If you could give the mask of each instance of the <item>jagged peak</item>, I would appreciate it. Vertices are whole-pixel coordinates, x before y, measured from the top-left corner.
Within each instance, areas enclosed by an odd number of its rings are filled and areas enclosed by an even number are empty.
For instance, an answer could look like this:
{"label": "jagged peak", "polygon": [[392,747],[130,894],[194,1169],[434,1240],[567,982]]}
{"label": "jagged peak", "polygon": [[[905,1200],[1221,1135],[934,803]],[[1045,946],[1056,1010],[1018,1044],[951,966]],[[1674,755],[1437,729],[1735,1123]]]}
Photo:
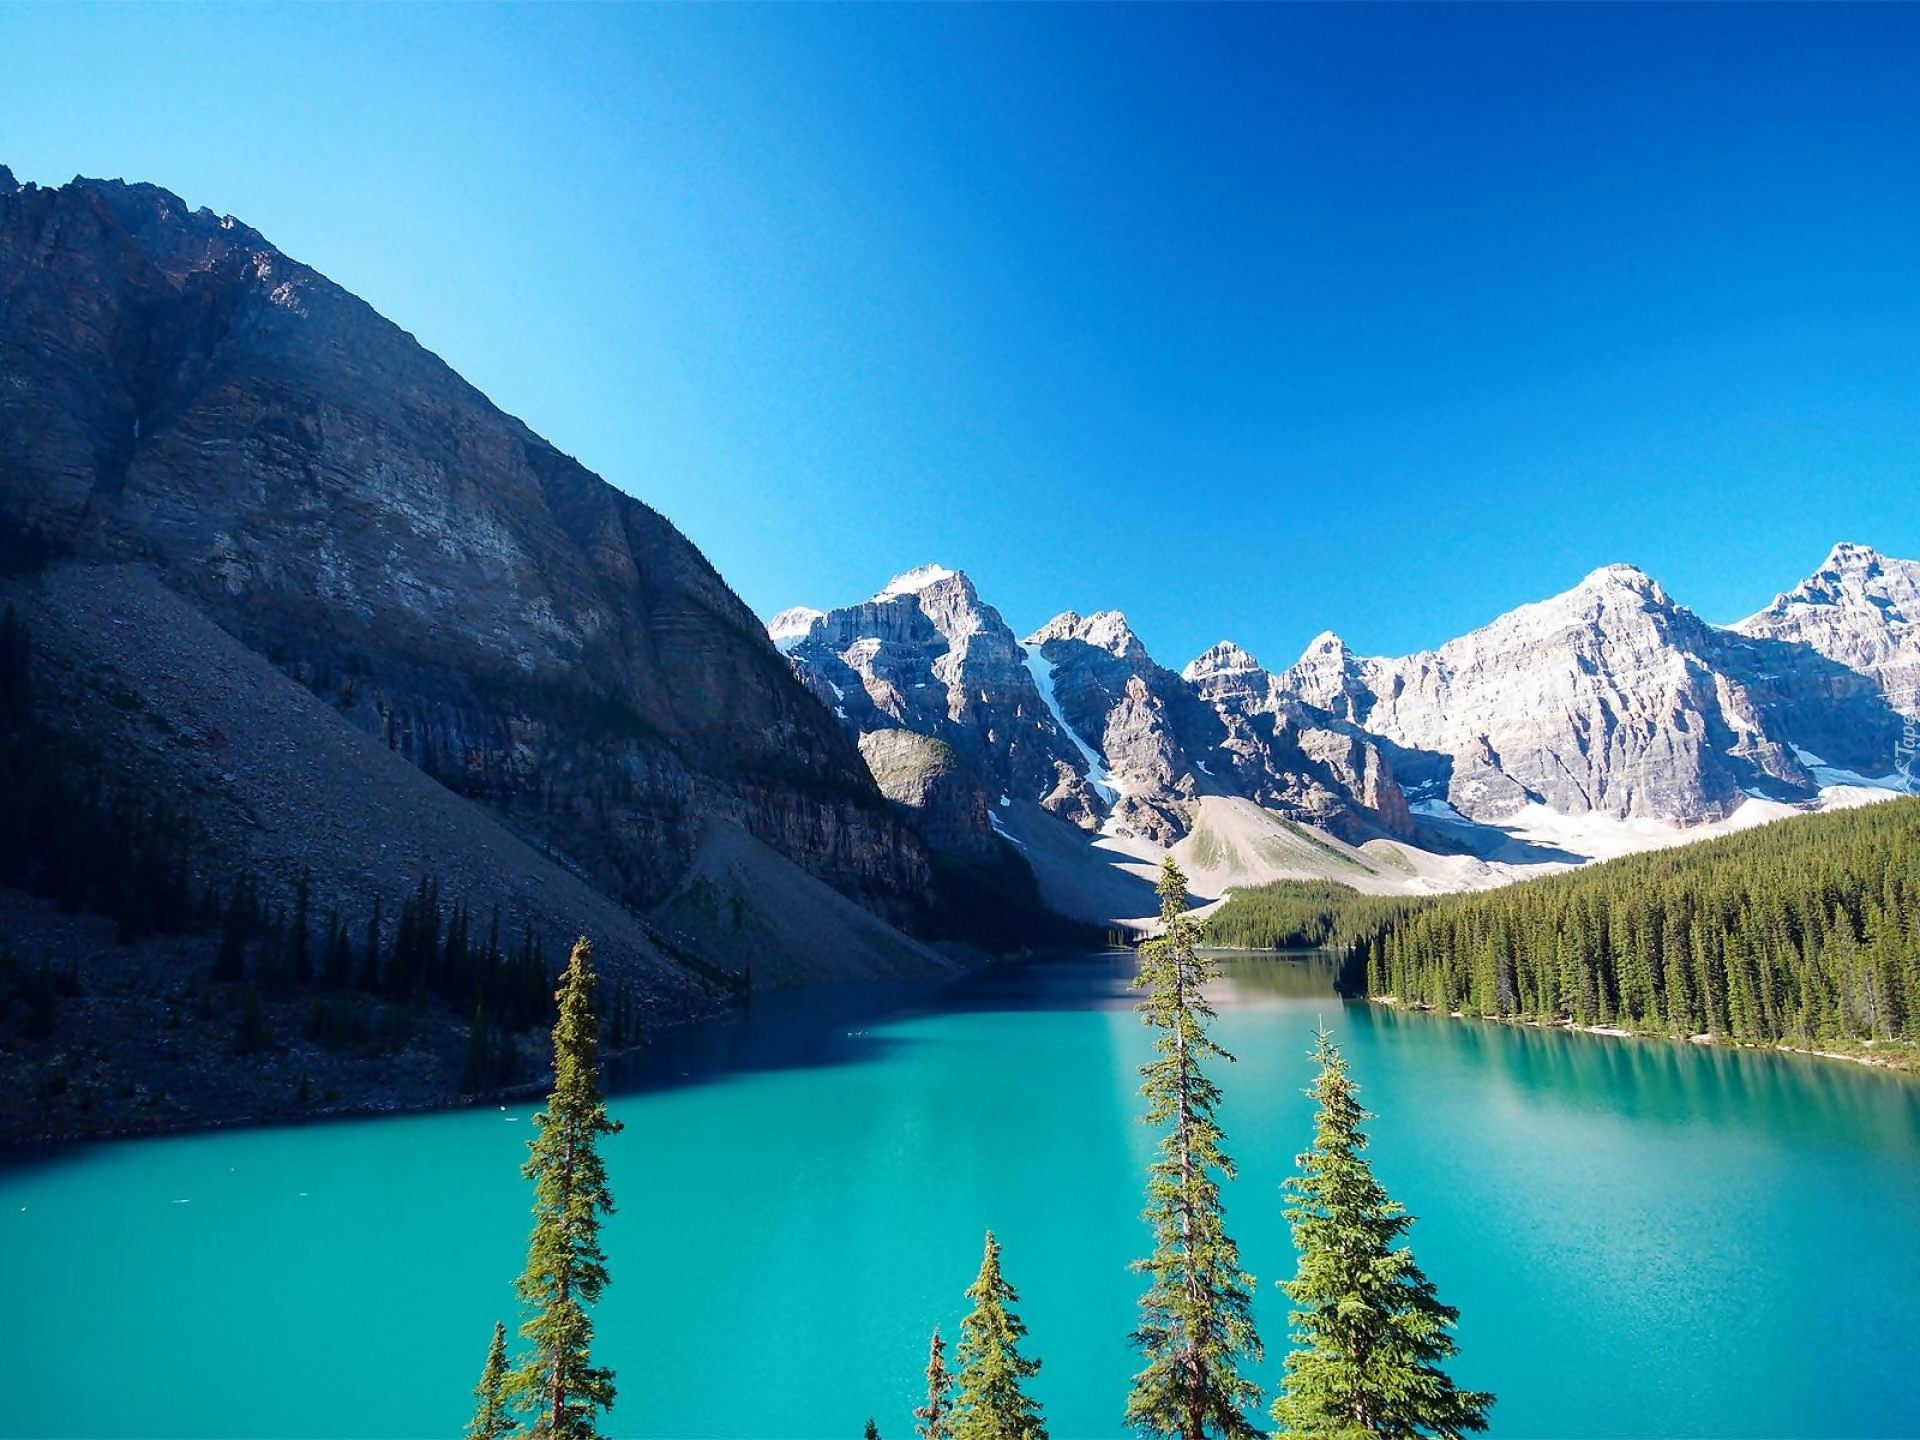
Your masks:
{"label": "jagged peak", "polygon": [[1352,657],[1352,650],[1337,633],[1331,630],[1324,630],[1309,641],[1300,658],[1302,664],[1332,659],[1344,662]]}
{"label": "jagged peak", "polygon": [[1181,672],[1182,678],[1190,682],[1202,677],[1257,672],[1262,668],[1253,655],[1232,641],[1223,639],[1190,661]]}
{"label": "jagged peak", "polygon": [[966,580],[964,573],[936,563],[927,563],[898,574],[871,598],[875,601],[885,600],[919,593],[936,584],[953,579]]}
{"label": "jagged peak", "polygon": [[1624,604],[1634,608],[1679,609],[1658,581],[1633,564],[1617,563],[1598,567],[1573,586],[1539,601],[1525,603],[1502,613],[1486,625],[1441,646],[1441,652],[1486,634],[1506,632],[1539,624],[1559,625],[1570,615],[1585,615]]}
{"label": "jagged peak", "polygon": [[1628,563],[1614,563],[1599,567],[1588,574],[1570,593],[1599,593],[1626,590],[1638,596],[1666,603],[1669,597],[1659,583],[1638,567]]}
{"label": "jagged peak", "polygon": [[1027,646],[1042,646],[1052,640],[1076,640],[1103,650],[1123,660],[1144,661],[1148,656],[1144,646],[1132,629],[1124,613],[1118,610],[1106,610],[1083,616],[1071,610],[1062,613],[1024,641]]}
{"label": "jagged peak", "polygon": [[21,187],[10,168],[0,163],[0,196],[15,194]]}
{"label": "jagged peak", "polygon": [[1821,568],[1822,572],[1862,572],[1870,574],[1887,564],[1887,557],[1873,547],[1852,542],[1842,541],[1834,545]]}
{"label": "jagged peak", "polygon": [[825,618],[826,612],[813,607],[795,606],[781,611],[766,622],[766,630],[778,649],[785,653],[803,641],[812,631],[818,622]]}
{"label": "jagged peak", "polygon": [[1043,645],[1050,640],[1073,637],[1083,622],[1083,618],[1077,611],[1067,610],[1059,614],[1024,639],[1023,645],[1032,647]]}
{"label": "jagged peak", "polygon": [[1920,562],[1891,558],[1873,547],[1843,540],[1833,546],[1821,567],[1790,590],[1777,595],[1770,605],[1730,627],[1744,633],[1787,618],[1792,612],[1808,607],[1839,608],[1874,613],[1887,620],[1904,621],[1920,608]]}

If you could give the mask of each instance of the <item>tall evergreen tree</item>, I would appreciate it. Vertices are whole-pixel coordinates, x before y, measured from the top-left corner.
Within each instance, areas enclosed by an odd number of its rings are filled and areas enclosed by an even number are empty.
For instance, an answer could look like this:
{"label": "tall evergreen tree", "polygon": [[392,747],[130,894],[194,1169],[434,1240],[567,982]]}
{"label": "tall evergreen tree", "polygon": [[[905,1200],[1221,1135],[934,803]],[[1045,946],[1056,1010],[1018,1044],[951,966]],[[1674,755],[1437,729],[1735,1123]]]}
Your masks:
{"label": "tall evergreen tree", "polygon": [[1368,1139],[1358,1126],[1372,1116],[1361,1108],[1343,1059],[1322,1026],[1313,1053],[1321,1071],[1309,1094],[1319,1102],[1313,1144],[1297,1160],[1302,1172],[1284,1185],[1293,1203],[1285,1211],[1300,1258],[1295,1280],[1280,1283],[1296,1307],[1291,1316],[1296,1345],[1285,1361],[1283,1392],[1271,1409],[1280,1434],[1317,1440],[1460,1435],[1485,1430],[1492,1394],[1459,1390],[1439,1365],[1457,1352],[1451,1331],[1459,1312],[1441,1301],[1402,1240],[1414,1220],[1378,1183],[1364,1154]]}
{"label": "tall evergreen tree", "polygon": [[945,1344],[936,1325],[931,1337],[926,1374],[927,1399],[925,1404],[914,1411],[915,1433],[922,1440],[947,1440],[952,1410],[952,1377],[945,1365]]}
{"label": "tall evergreen tree", "polygon": [[1017,1344],[1026,1334],[1026,1327],[1011,1308],[1019,1296],[1001,1274],[1000,1246],[991,1231],[986,1234],[983,1262],[975,1282],[965,1292],[975,1306],[962,1322],[957,1358],[959,1368],[951,1429],[952,1440],[1048,1440],[1039,1402],[1024,1394],[1021,1383],[1039,1372],[1041,1361],[1021,1357]]}
{"label": "tall evergreen tree", "polygon": [[1220,1180],[1236,1174],[1215,1115],[1221,1092],[1202,1068],[1208,1059],[1233,1060],[1206,1032],[1214,1013],[1202,990],[1211,968],[1197,950],[1197,927],[1189,915],[1185,878],[1170,855],[1164,858],[1159,884],[1161,935],[1143,946],[1135,988],[1147,991],[1138,1006],[1144,1023],[1160,1031],[1154,1060],[1142,1068],[1145,1124],[1164,1128],[1159,1157],[1150,1167],[1145,1215],[1154,1237],[1153,1254],[1133,1267],[1150,1277],[1133,1343],[1145,1353],[1148,1365],[1135,1376],[1126,1407],[1126,1424],[1146,1434],[1196,1440],[1209,1435],[1254,1440],[1261,1433],[1245,1412],[1260,1403],[1260,1387],[1240,1374],[1240,1366],[1263,1356],[1252,1316],[1253,1277],[1241,1269],[1238,1247],[1225,1229]]}
{"label": "tall evergreen tree", "polygon": [[863,1431],[863,1440],[882,1440],[876,1421],[873,1417],[867,1417]]}
{"label": "tall evergreen tree", "polygon": [[507,1402],[506,1389],[509,1372],[507,1360],[504,1323],[495,1324],[487,1359],[480,1380],[474,1391],[477,1403],[474,1416],[467,1430],[465,1440],[499,1440],[516,1432],[518,1427]]}
{"label": "tall evergreen tree", "polygon": [[592,1321],[588,1308],[598,1300],[609,1278],[599,1239],[600,1218],[614,1209],[598,1141],[623,1127],[608,1117],[598,1078],[598,1023],[591,1006],[595,982],[589,942],[583,937],[575,943],[556,998],[559,1013],[553,1029],[554,1081],[546,1109],[534,1119],[538,1131],[522,1173],[535,1184],[534,1221],[526,1269],[518,1282],[519,1295],[532,1314],[520,1331],[532,1348],[508,1387],[514,1399],[533,1413],[530,1434],[538,1440],[598,1440],[595,1412],[612,1407],[615,1393],[612,1370],[591,1364]]}
{"label": "tall evergreen tree", "polygon": [[374,898],[357,982],[360,988],[369,993],[378,993],[382,984],[382,928],[382,900],[377,891]]}
{"label": "tall evergreen tree", "polygon": [[310,950],[310,897],[311,879],[310,870],[304,868],[297,883],[294,909],[287,935],[283,969],[284,982],[294,987],[305,987],[313,978]]}

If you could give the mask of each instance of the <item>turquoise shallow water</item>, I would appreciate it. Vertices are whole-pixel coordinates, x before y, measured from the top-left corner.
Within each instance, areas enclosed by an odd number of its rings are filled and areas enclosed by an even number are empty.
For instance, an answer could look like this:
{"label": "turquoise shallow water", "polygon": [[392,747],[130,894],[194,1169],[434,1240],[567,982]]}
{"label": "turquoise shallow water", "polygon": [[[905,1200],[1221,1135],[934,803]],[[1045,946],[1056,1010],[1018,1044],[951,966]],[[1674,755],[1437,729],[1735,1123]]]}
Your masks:
{"label": "turquoise shallow water", "polygon": [[[1230,1220],[1260,1285],[1270,1384],[1284,1348],[1285,1300],[1270,1283],[1292,1269],[1277,1187],[1308,1135],[1309,1035],[1321,1016],[1341,1039],[1372,1110],[1377,1171],[1419,1217],[1412,1243],[1445,1298],[1462,1308],[1460,1380],[1499,1392],[1496,1435],[1920,1435],[1920,1085],[1838,1064],[1454,1022],[1341,1004],[1315,961],[1228,961],[1218,995],[1221,1039],[1241,1060],[1225,1072],[1227,1130],[1243,1176],[1229,1191]],[[888,1437],[906,1437],[929,1328],[955,1329],[987,1225],[998,1230],[1044,1372],[1036,1383],[1057,1440],[1113,1435],[1129,1374],[1141,1173],[1152,1141],[1134,1119],[1147,1038],[1131,1011],[1124,958],[988,970],[941,991],[809,994],[687,1041],[629,1077],[614,1106],[629,1128],[607,1146],[619,1211],[605,1235],[615,1281],[600,1312],[600,1356],[620,1374],[612,1435],[854,1437],[870,1412]],[[518,1174],[531,1106],[104,1145],[17,1160],[0,1174],[0,1435],[404,1437],[458,1434],[493,1319],[510,1318],[529,1200]]]}

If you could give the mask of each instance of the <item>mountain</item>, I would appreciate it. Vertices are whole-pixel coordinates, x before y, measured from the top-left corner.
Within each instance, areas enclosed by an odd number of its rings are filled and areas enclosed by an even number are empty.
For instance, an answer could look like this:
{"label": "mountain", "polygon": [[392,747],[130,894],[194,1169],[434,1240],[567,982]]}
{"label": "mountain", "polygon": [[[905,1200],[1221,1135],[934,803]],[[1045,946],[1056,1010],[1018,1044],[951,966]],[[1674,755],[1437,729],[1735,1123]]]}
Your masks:
{"label": "mountain", "polygon": [[1343,720],[1279,697],[1274,680],[1234,647],[1221,645],[1181,675],[1156,662],[1120,611],[1064,612],[1021,642],[963,572],[934,564],[901,574],[861,603],[833,609],[789,608],[768,622],[769,632],[803,681],[856,737],[878,783],[943,855],[1005,863],[1011,853],[1032,873],[1047,906],[1086,920],[1105,921],[1148,913],[1156,855],[1170,848],[1202,883],[1231,883],[1252,867],[1262,876],[1337,870],[1371,876],[1384,863],[1355,848],[1415,829],[1384,744]]}
{"label": "mountain", "polygon": [[885,791],[921,813],[986,822],[1022,849],[1053,903],[1079,914],[1141,897],[1076,870],[1077,857],[1138,878],[1168,849],[1199,879],[1198,894],[1274,876],[1331,875],[1374,890],[1476,888],[1551,866],[1754,822],[1856,793],[1892,769],[1901,724],[1881,692],[1902,676],[1914,568],[1842,546],[1839,576],[1818,577],[1774,607],[1812,635],[1711,627],[1634,566],[1606,565],[1560,595],[1516,609],[1437,649],[1401,658],[1363,658],[1328,631],[1277,674],[1225,639],[1174,672],[1156,661],[1121,611],[1063,612],[1019,643],[962,572],[935,565],[903,574],[858,607],[782,612],[769,627],[800,676],[857,737]]}
{"label": "mountain", "polygon": [[1108,807],[1115,826],[1169,845],[1186,832],[1181,803],[1197,796],[1207,784],[1208,758],[1226,736],[1218,718],[1176,675],[1153,660],[1120,611],[1105,611],[1085,617],[1069,610],[1025,639],[1036,676],[1082,747],[1089,780]]}
{"label": "mountain", "polygon": [[[920,829],[940,828],[950,847],[980,824],[956,822],[985,803],[985,819],[1005,829],[1014,801],[1029,804],[1079,829],[1175,845],[1191,830],[1194,803],[1202,796],[1244,797],[1357,838],[1408,831],[1407,812],[1380,747],[1348,726],[1274,701],[1272,682],[1246,658],[1246,685],[1235,685],[1227,647],[1211,669],[1182,676],[1155,662],[1120,612],[1063,613],[1021,642],[963,572],[930,565],[897,577],[866,602],[833,610],[789,609],[769,621],[769,630],[803,680],[857,737],[884,793],[924,815]],[[926,767],[937,763],[946,779],[943,795],[928,792]],[[938,742],[938,752],[907,738]]]}
{"label": "mountain", "polygon": [[[1775,653],[1799,687],[1817,697],[1841,705],[1853,704],[1862,690],[1862,676],[1893,710],[1910,720],[1920,719],[1920,563],[1888,558],[1869,547],[1844,542],[1835,546],[1822,566],[1793,589],[1777,596],[1771,605],[1731,627],[1733,631],[1754,641],[1778,643]],[[1813,656],[1832,663],[1822,667]]]}
{"label": "mountain", "polygon": [[1725,817],[1754,786],[1809,792],[1812,784],[1787,749],[1762,727],[1755,703],[1736,679],[1717,668],[1717,633],[1669,597],[1658,583],[1631,566],[1615,565],[1596,570],[1570,591],[1514,611],[1433,651],[1398,659],[1343,659],[1334,678],[1325,646],[1302,659],[1303,697],[1348,696],[1358,724],[1404,747],[1446,758],[1445,800],[1471,819],[1500,819],[1536,802],[1563,813],[1595,812],[1618,817],[1651,817],[1685,824]]}
{"label": "mountain", "polygon": [[1187,664],[1180,677],[1217,712],[1229,735],[1218,747],[1230,764],[1240,793],[1268,808],[1358,843],[1380,834],[1409,839],[1415,830],[1390,746],[1365,733],[1337,703],[1324,704],[1289,692],[1286,681],[1265,671],[1248,652],[1224,640]]}
{"label": "mountain", "polygon": [[[680,901],[722,826],[729,862],[707,878],[749,910],[759,904],[743,856],[761,855],[770,874],[791,868],[890,921],[923,931],[937,900],[927,846],[877,789],[853,738],[793,675],[761,624],[688,540],[657,512],[602,480],[494,405],[396,325],[235,218],[192,208],[157,186],[81,179],[54,189],[21,184],[0,169],[0,543],[14,569],[86,567],[94,584],[137,597],[154,581],[354,727],[634,913]],[[21,589],[55,635],[67,586]],[[936,962],[902,938],[902,965]]]}
{"label": "mountain", "polygon": [[[998,612],[983,602],[965,574],[932,564],[897,577],[860,604],[825,611],[796,609],[781,613],[771,630],[806,686],[858,737],[898,731],[941,743],[942,752],[923,747],[915,753],[930,762],[937,753],[952,755],[984,799],[1017,794],[1081,824],[1094,825],[1106,807],[1087,779],[1083,753],[1040,689],[1023,649]],[[890,797],[920,809],[935,797],[916,794],[922,778],[897,739],[875,774]],[[872,759],[873,743],[861,740]]]}

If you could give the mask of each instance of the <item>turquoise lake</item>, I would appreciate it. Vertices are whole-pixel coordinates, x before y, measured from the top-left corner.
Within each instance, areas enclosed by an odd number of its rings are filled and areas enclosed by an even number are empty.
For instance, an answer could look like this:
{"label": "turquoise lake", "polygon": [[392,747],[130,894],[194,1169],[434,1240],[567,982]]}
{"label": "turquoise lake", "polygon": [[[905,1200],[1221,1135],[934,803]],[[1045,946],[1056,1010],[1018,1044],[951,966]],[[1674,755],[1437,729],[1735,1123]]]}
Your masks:
{"label": "turquoise lake", "polygon": [[[1217,990],[1227,1133],[1242,1176],[1228,1191],[1229,1221],[1259,1285],[1268,1387],[1286,1347],[1286,1301],[1272,1283],[1293,1269],[1278,1187],[1310,1132],[1308,1043],[1322,1017],[1344,1047],[1369,1109],[1377,1173],[1417,1217],[1411,1244],[1444,1299],[1462,1308],[1457,1379],[1498,1393],[1495,1435],[1920,1436],[1920,1084],[1844,1064],[1460,1022],[1342,1003],[1322,961],[1300,957],[1227,960]],[[612,1436],[857,1437],[870,1413],[890,1440],[909,1437],[929,1330],[956,1331],[987,1227],[997,1230],[1043,1370],[1035,1385],[1056,1440],[1113,1436],[1130,1374],[1142,1177],[1153,1139],[1135,1119],[1148,1037],[1132,1011],[1127,956],[994,967],[942,988],[818,992],[765,1002],[744,1022],[687,1037],[615,1082],[625,1131],[606,1146],[619,1211],[605,1231],[614,1282],[599,1312],[598,1358],[618,1370]],[[442,1114],[107,1144],[12,1157],[0,1172],[0,1434],[23,1437],[452,1437],[463,1428],[492,1322],[509,1319],[528,1221],[528,1188],[518,1175],[532,1104]]]}

